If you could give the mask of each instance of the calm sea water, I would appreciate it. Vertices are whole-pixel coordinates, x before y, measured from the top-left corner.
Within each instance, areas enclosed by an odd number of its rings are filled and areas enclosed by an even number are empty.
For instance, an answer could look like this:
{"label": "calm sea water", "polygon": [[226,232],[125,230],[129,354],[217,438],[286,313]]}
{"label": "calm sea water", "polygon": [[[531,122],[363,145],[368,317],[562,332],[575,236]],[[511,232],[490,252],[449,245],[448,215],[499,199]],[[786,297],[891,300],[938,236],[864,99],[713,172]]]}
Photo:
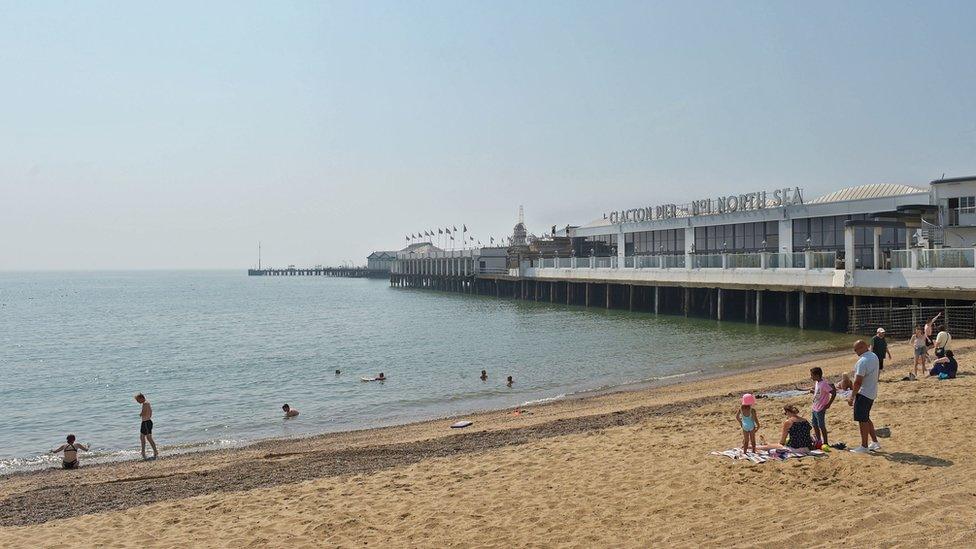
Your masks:
{"label": "calm sea water", "polygon": [[[363,428],[533,402],[695,372],[736,367],[833,348],[847,339],[838,334],[675,317],[391,288],[385,280],[334,279],[314,277],[250,278],[240,272],[104,272],[100,273],[0,273],[0,474],[57,465],[60,457],[43,455],[71,432],[95,450],[87,458],[100,461],[138,457],[139,408],[132,395],[143,391],[154,405],[155,439],[169,452],[235,445],[260,439]],[[280,407],[285,401],[301,411],[299,419],[283,421]],[[359,378],[383,371],[389,379],[384,383],[362,383]],[[487,383],[478,378],[483,368],[490,374]],[[509,389],[503,380],[514,375],[515,385]]]}

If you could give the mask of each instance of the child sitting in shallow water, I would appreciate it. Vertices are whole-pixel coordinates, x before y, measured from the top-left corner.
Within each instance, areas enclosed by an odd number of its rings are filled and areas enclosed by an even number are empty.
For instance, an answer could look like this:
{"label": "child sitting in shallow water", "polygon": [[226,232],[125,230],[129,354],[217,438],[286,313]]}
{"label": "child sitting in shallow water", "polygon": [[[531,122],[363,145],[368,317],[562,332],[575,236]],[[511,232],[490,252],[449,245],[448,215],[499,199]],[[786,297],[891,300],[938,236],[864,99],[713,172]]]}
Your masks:
{"label": "child sitting in shallow water", "polygon": [[750,445],[754,453],[756,451],[756,433],[760,425],[757,414],[754,408],[756,401],[755,396],[751,394],[743,394],[741,401],[741,405],[736,414],[736,418],[740,425],[743,435],[743,452],[747,452]]}

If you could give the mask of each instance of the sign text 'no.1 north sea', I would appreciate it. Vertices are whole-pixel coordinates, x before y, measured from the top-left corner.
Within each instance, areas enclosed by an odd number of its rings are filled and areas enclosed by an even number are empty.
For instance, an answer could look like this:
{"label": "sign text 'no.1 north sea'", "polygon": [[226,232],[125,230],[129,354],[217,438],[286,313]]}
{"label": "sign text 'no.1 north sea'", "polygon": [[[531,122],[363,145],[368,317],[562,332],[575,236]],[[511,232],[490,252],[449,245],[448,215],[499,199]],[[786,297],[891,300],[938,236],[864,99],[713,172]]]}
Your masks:
{"label": "sign text 'no.1 north sea'", "polygon": [[615,211],[604,214],[604,219],[608,219],[613,224],[636,222],[729,213],[740,211],[755,210],[800,204],[803,204],[801,187],[775,189],[770,193],[763,191],[696,200],[684,205],[666,204]]}

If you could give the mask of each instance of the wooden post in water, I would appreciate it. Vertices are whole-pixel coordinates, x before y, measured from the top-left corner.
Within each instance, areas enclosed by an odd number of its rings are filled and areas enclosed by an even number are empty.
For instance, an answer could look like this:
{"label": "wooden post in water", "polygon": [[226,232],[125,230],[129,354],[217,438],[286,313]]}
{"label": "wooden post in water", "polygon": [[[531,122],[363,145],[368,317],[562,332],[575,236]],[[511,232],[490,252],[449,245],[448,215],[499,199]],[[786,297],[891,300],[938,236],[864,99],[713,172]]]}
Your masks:
{"label": "wooden post in water", "polygon": [[721,321],[723,314],[723,289],[718,287],[717,291],[716,316],[717,320]]}
{"label": "wooden post in water", "polygon": [[632,283],[629,287],[629,294],[628,309],[629,311],[633,311],[634,303],[634,299],[635,287]]}
{"label": "wooden post in water", "polygon": [[756,294],[756,310],[755,319],[757,325],[761,323],[762,311],[762,291],[757,289]]}
{"label": "wooden post in water", "polygon": [[549,285],[549,291],[550,303],[554,303],[555,299],[555,290],[557,282],[552,281],[548,283]]}
{"label": "wooden post in water", "polygon": [[612,300],[612,288],[610,283],[606,283],[605,288],[606,308],[609,309],[611,308]]}
{"label": "wooden post in water", "polygon": [[800,330],[805,328],[805,302],[806,300],[804,291],[800,291],[798,295],[799,299],[799,317],[798,321]]}
{"label": "wooden post in water", "polygon": [[586,284],[585,282],[585,307],[589,307],[590,303],[590,288],[591,284],[587,282]]}
{"label": "wooden post in water", "polygon": [[690,288],[684,288],[682,301],[683,313],[686,318],[689,314],[690,294]]}
{"label": "wooden post in water", "polygon": [[654,288],[654,313],[659,315],[660,295],[660,287],[656,286]]}

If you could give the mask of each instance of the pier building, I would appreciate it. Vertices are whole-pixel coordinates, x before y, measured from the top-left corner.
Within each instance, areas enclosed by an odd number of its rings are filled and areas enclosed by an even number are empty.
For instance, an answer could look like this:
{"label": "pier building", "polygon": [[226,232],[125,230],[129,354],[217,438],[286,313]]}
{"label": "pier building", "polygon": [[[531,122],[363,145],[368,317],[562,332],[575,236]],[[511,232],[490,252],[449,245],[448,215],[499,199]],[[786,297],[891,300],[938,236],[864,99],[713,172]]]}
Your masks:
{"label": "pier building", "polygon": [[688,203],[638,206],[607,212],[587,224],[567,228],[558,235],[570,240],[569,252],[525,253],[525,246],[512,246],[503,270],[481,261],[486,249],[446,252],[398,254],[390,277],[393,285],[444,289],[571,304],[703,316],[719,319],[854,331],[874,330],[871,324],[886,318],[899,325],[884,326],[896,336],[906,336],[928,310],[951,308],[950,327],[962,335],[976,336],[976,198],[976,176],[932,181],[927,185],[875,184],[854,186],[809,199],[801,188],[791,187],[696,199]]}

